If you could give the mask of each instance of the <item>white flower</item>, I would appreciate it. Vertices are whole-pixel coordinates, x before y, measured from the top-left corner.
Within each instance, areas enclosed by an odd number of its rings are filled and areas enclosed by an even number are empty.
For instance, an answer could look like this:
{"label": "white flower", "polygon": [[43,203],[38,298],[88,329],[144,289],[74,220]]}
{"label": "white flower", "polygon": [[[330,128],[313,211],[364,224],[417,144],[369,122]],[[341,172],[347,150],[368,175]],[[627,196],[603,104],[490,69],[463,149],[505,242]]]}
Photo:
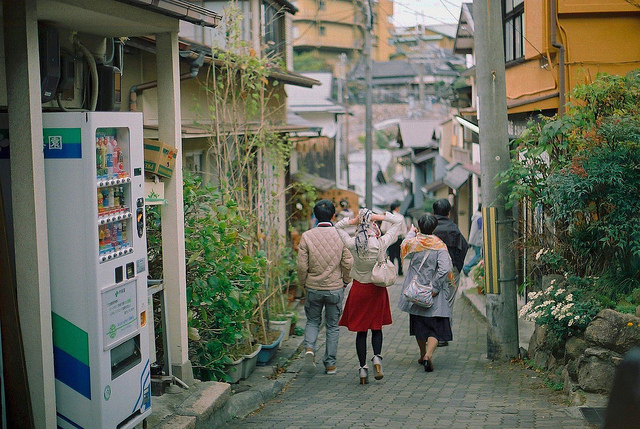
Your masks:
{"label": "white flower", "polygon": [[573,299],[573,298],[572,294],[568,294],[566,298],[567,301],[571,302]]}

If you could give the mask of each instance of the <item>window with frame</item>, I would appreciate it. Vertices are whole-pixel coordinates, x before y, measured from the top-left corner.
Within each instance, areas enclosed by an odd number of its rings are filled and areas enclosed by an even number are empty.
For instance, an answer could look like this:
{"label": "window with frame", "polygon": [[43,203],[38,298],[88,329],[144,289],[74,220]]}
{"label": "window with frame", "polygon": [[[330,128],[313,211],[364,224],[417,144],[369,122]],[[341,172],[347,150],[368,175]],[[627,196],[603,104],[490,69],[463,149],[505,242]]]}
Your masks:
{"label": "window with frame", "polygon": [[285,34],[284,11],[278,6],[268,1],[262,3],[262,16],[263,40],[267,47],[265,53],[267,57],[272,58],[278,57],[283,59],[284,57],[286,45]]}
{"label": "window with frame", "polygon": [[505,62],[508,63],[520,59],[524,57],[524,0],[502,0],[503,10],[503,24],[504,44]]}
{"label": "window with frame", "polygon": [[325,10],[325,1],[323,0],[319,0],[318,3],[318,10],[323,11]]}
{"label": "window with frame", "polygon": [[325,36],[326,32],[326,30],[325,26],[319,26],[318,31],[319,29],[319,35],[321,36]]}

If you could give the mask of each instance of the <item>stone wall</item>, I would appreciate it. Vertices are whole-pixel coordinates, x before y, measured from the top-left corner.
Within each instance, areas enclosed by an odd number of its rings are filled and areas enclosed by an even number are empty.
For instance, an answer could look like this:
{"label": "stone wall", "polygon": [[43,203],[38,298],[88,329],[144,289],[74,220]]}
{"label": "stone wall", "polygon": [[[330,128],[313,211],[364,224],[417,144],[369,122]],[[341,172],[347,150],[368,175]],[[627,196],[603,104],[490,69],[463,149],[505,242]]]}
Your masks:
{"label": "stone wall", "polygon": [[637,315],[625,314],[609,309],[600,312],[589,325],[581,337],[570,337],[565,344],[554,347],[550,347],[546,328],[537,325],[530,341],[528,352],[529,357],[537,367],[545,368],[552,374],[561,374],[561,378],[564,384],[564,392],[570,396],[580,390],[593,393],[608,393],[612,386],[616,368],[620,363],[627,352],[633,348],[640,346],[640,318],[636,310]]}

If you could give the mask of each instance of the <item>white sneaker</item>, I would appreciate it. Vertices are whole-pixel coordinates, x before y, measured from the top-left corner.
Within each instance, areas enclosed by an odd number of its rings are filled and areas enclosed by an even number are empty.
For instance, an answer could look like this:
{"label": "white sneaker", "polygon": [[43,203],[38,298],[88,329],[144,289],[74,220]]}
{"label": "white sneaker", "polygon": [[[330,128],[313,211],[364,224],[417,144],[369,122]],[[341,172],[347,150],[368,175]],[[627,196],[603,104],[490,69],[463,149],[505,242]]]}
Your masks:
{"label": "white sneaker", "polygon": [[315,356],[313,351],[311,348],[307,348],[305,355],[305,357],[304,368],[307,373],[314,374],[316,370]]}

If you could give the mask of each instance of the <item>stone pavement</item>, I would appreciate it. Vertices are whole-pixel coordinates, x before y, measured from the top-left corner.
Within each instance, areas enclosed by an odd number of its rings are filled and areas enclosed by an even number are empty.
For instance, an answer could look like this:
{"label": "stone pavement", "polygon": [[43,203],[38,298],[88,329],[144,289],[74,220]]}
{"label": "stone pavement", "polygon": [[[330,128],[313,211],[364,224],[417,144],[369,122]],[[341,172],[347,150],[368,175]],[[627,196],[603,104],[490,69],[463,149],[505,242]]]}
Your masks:
{"label": "stone pavement", "polygon": [[[455,303],[453,325],[454,340],[446,347],[438,348],[434,355],[435,372],[427,373],[417,364],[418,350],[414,339],[408,335],[408,315],[396,309],[400,288],[399,284],[389,289],[394,324],[384,327],[383,364],[385,377],[378,382],[371,376],[369,385],[359,385],[355,347],[355,334],[341,327],[338,357],[338,374],[326,376],[320,364],[316,374],[310,375],[302,371],[303,360],[300,355],[291,363],[285,375],[289,381],[282,393],[268,402],[258,411],[243,419],[234,420],[226,424],[225,428],[385,428],[389,427],[456,428],[594,428],[583,419],[578,407],[568,407],[562,393],[551,391],[537,373],[518,364],[491,362],[486,359],[486,322],[482,315],[482,296],[471,299],[472,293],[463,294],[461,289]],[[318,341],[318,355],[322,355],[324,342]],[[221,427],[214,422],[199,427]]]}

